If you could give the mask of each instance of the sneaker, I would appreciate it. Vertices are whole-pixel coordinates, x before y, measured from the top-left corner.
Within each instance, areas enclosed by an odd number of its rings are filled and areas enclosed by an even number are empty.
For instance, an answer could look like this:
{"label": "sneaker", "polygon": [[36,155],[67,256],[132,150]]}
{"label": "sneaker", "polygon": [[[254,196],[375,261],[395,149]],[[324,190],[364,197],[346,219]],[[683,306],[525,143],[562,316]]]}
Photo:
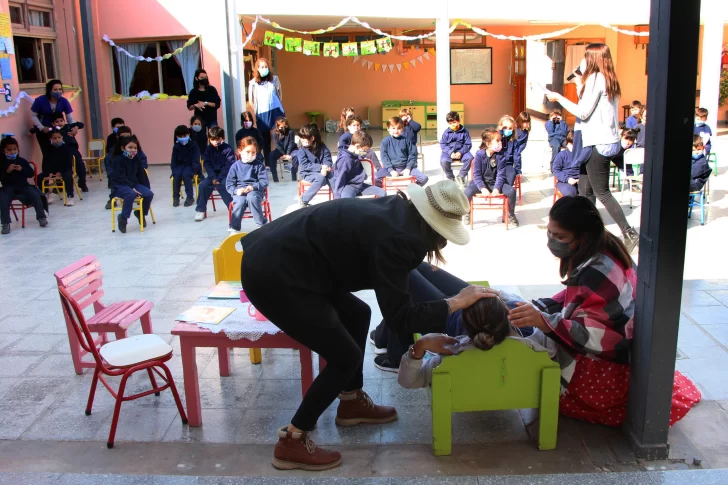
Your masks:
{"label": "sneaker", "polygon": [[467,214],[463,216],[463,224],[467,226],[469,226],[471,223],[471,219],[470,214]]}
{"label": "sneaker", "polygon": [[117,222],[119,230],[122,233],[126,233],[127,223],[127,219],[125,218],[120,214],[117,217]]}
{"label": "sneaker", "polygon": [[381,348],[377,347],[377,346],[374,339],[376,330],[371,330],[369,334],[368,340],[375,348],[375,354],[377,355],[381,355],[386,354],[387,350],[386,348]]}
{"label": "sneaker", "polygon": [[311,207],[311,204],[308,203],[301,200],[300,203],[300,208]]}
{"label": "sneaker", "polygon": [[[139,212],[136,212],[135,210],[134,215],[137,219],[141,227],[142,223],[140,219]],[[147,222],[145,217],[143,220],[144,221],[143,226],[143,227],[147,227]]]}
{"label": "sneaker", "polygon": [[461,190],[464,190],[466,185],[466,179],[460,176],[456,176],[455,179],[455,181],[458,186]]}
{"label": "sneaker", "polygon": [[73,206],[75,205],[74,198],[68,198],[67,197],[65,206]]}
{"label": "sneaker", "polygon": [[397,412],[395,408],[390,406],[381,406],[374,404],[372,400],[364,390],[358,390],[351,393],[343,393],[339,395],[339,403],[335,423],[340,426],[351,426],[363,423],[378,424],[382,424],[391,422],[397,420]]}
{"label": "sneaker", "polygon": [[243,232],[241,230],[237,230],[231,227],[229,227],[228,230],[229,234],[239,234]]}
{"label": "sneaker", "polygon": [[291,164],[289,163],[284,163],[283,166],[283,170],[286,172],[290,172],[291,170]]}
{"label": "sneaker", "polygon": [[274,457],[271,464],[277,469],[282,470],[291,470],[298,469],[312,471],[320,471],[338,467],[341,463],[341,456],[339,452],[318,447],[314,441],[310,439],[307,432],[289,432],[286,425],[278,430],[278,435],[279,439],[274,450]]}
{"label": "sneaker", "polygon": [[47,202],[49,205],[52,204],[52,194],[50,193],[46,193],[43,195],[45,195]]}
{"label": "sneaker", "polygon": [[173,207],[178,207],[180,204],[179,198],[174,198],[173,201]]}
{"label": "sneaker", "polygon": [[383,354],[375,357],[374,362],[375,367],[383,371],[389,372],[398,373],[399,367],[399,362],[396,362],[387,355]]}
{"label": "sneaker", "polygon": [[197,222],[203,221],[205,217],[205,213],[203,212],[196,212],[194,220]]}
{"label": "sneaker", "polygon": [[48,224],[47,218],[42,218],[38,220],[40,227],[46,227]]}
{"label": "sneaker", "polygon": [[193,197],[188,197],[185,199],[184,206],[185,207],[189,207],[195,204],[195,201]]}
{"label": "sneaker", "polygon": [[111,208],[111,203],[112,203],[111,199],[109,199],[106,204],[105,207],[106,210],[110,210]]}
{"label": "sneaker", "polygon": [[85,185],[81,185],[83,186],[80,186],[81,191],[85,193],[89,192],[89,190],[87,186]]}
{"label": "sneaker", "polygon": [[0,234],[5,235],[9,234],[10,232],[10,224],[2,224],[0,230]]}
{"label": "sneaker", "polygon": [[520,225],[518,220],[515,215],[511,215],[510,217],[509,215],[509,225],[511,225],[517,228]]}

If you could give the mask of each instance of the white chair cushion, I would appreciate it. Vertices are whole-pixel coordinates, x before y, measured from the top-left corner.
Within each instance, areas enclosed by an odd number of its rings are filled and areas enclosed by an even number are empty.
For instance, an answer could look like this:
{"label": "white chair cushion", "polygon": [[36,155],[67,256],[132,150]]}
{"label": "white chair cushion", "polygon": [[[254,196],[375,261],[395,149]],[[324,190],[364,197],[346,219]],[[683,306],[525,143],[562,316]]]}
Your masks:
{"label": "white chair cushion", "polygon": [[115,341],[110,342],[102,346],[99,351],[101,357],[112,366],[117,367],[129,367],[144,362],[162,357],[170,354],[173,350],[171,346],[158,336],[153,334],[145,334],[130,337]]}

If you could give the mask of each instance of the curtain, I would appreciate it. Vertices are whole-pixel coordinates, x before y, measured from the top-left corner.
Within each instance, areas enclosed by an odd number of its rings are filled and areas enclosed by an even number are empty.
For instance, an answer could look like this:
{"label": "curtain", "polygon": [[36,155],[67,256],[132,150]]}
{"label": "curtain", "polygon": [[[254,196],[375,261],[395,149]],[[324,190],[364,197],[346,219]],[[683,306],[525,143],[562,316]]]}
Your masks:
{"label": "curtain", "polygon": [[[181,68],[184,82],[186,88],[186,92],[190,92],[193,88],[194,74],[199,65],[200,59],[200,49],[199,38],[180,53],[172,56]],[[183,46],[188,40],[169,40],[168,45],[171,52]]]}
{"label": "curtain", "polygon": [[580,63],[584,57],[586,51],[587,45],[569,45],[566,49],[566,55],[564,73],[564,83],[574,83],[574,80],[568,81],[566,79]]}
{"label": "curtain", "polygon": [[[138,60],[118,51],[116,53],[119,67],[120,81],[121,85],[119,90],[123,96],[130,96],[130,88],[138,62]],[[118,46],[126,50],[134,56],[142,56],[148,45],[147,43],[129,43],[127,44],[118,44]]]}

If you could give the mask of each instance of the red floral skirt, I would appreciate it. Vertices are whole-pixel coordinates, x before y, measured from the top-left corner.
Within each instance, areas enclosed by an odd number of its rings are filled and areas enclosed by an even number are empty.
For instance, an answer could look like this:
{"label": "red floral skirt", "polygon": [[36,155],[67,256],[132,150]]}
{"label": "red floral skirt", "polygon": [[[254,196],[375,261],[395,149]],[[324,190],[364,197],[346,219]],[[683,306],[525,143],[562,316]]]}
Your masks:
{"label": "red floral skirt", "polygon": [[[629,381],[629,365],[586,358],[581,358],[576,364],[575,371],[566,391],[560,396],[560,414],[592,423],[616,427],[622,424],[626,416]],[[676,370],[674,382],[670,419],[670,426],[684,417],[687,413],[703,397],[692,381]]]}

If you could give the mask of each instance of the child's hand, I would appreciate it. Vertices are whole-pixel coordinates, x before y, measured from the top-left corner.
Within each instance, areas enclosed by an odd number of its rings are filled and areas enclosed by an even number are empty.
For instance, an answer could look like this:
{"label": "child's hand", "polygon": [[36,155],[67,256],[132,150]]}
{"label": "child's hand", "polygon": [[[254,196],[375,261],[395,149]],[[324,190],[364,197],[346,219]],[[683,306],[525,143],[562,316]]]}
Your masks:
{"label": "child's hand", "polygon": [[70,130],[69,135],[74,137],[78,134],[79,130],[78,126],[75,126]]}
{"label": "child's hand", "polygon": [[509,311],[508,318],[515,327],[534,327],[538,328],[545,333],[551,333],[552,329],[547,325],[540,311],[537,310],[531,303],[523,302],[516,302],[516,308]]}
{"label": "child's hand", "polygon": [[215,179],[213,179],[212,184],[214,185],[218,185],[220,184],[219,180]]}
{"label": "child's hand", "polygon": [[480,188],[481,194],[488,196],[492,195],[491,194],[491,192],[485,187],[481,189]]}
{"label": "child's hand", "polygon": [[16,171],[21,171],[22,169],[22,168],[19,164],[15,164],[14,166]]}
{"label": "child's hand", "polygon": [[402,171],[402,176],[405,177],[409,177],[411,172],[410,169],[406,168]]}
{"label": "child's hand", "polygon": [[493,196],[497,196],[501,195],[501,191],[500,193],[499,189],[495,188],[492,192],[492,193]]}
{"label": "child's hand", "polygon": [[457,153],[455,152],[453,152],[450,156],[451,159],[456,159],[457,157]]}
{"label": "child's hand", "polygon": [[418,360],[423,358],[426,351],[429,351],[444,355],[453,355],[452,351],[449,347],[455,346],[458,342],[457,339],[444,334],[426,334],[421,337],[415,343],[413,347],[413,357]]}
{"label": "child's hand", "polygon": [[397,177],[398,175],[396,171],[395,170],[391,170],[390,172],[390,176],[393,177]]}
{"label": "child's hand", "polygon": [[578,183],[578,179],[573,178],[569,177],[567,181],[569,185],[576,185]]}
{"label": "child's hand", "polygon": [[61,177],[61,173],[59,172],[55,174],[54,173],[54,177],[60,178]]}
{"label": "child's hand", "polygon": [[245,192],[243,191],[246,189],[242,188],[240,188],[235,191],[235,192],[238,196],[242,196]]}
{"label": "child's hand", "polygon": [[246,194],[251,192],[255,189],[254,188],[253,186],[247,186],[246,188],[245,186],[243,193]]}
{"label": "child's hand", "polygon": [[327,166],[323,165],[321,168],[320,173],[325,176],[328,173],[329,169]]}
{"label": "child's hand", "polygon": [[7,173],[11,173],[12,171],[16,170],[16,165],[10,164],[7,169]]}

